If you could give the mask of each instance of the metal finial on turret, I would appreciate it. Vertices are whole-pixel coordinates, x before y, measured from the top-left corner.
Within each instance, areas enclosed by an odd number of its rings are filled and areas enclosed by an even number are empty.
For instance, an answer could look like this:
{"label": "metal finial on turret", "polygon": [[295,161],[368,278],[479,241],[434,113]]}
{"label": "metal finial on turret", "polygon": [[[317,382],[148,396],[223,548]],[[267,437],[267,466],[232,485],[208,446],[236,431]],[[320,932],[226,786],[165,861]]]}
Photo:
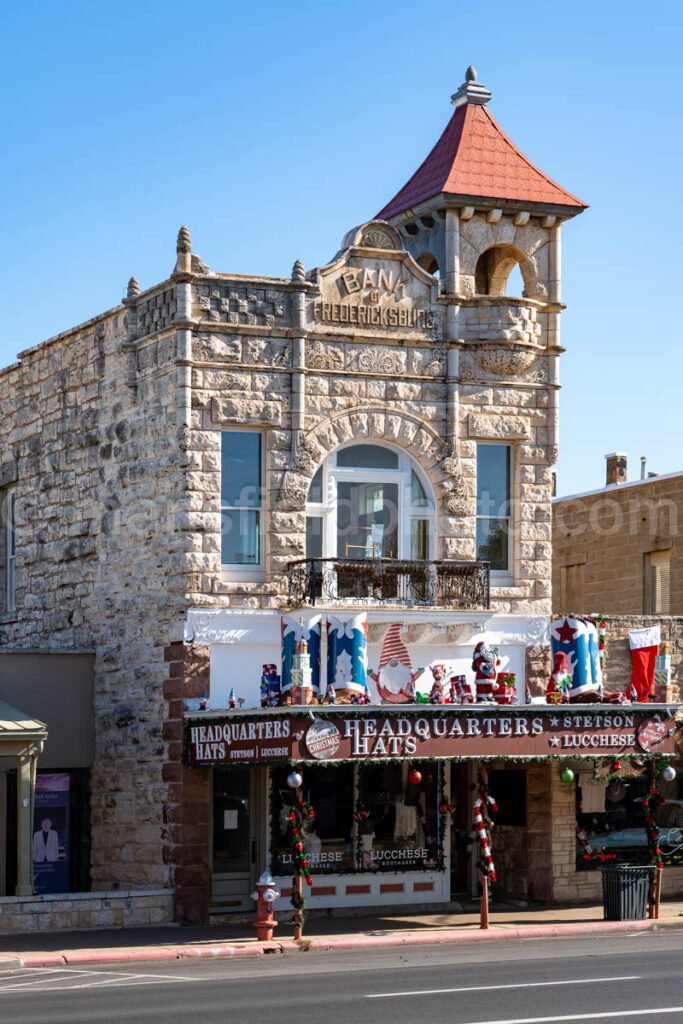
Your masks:
{"label": "metal finial on turret", "polygon": [[127,287],[127,298],[131,299],[137,297],[140,293],[141,289],[138,281],[134,275],[129,280]]}
{"label": "metal finial on turret", "polygon": [[191,238],[189,230],[184,224],[178,232],[176,250],[179,253],[191,253]]}
{"label": "metal finial on turret", "polygon": [[465,73],[465,81],[451,97],[451,101],[456,108],[469,103],[482,105],[487,103],[492,94],[478,79],[476,68],[470,64]]}
{"label": "metal finial on turret", "polygon": [[293,281],[300,282],[305,282],[305,271],[303,263],[299,260],[296,260],[293,266],[291,276]]}

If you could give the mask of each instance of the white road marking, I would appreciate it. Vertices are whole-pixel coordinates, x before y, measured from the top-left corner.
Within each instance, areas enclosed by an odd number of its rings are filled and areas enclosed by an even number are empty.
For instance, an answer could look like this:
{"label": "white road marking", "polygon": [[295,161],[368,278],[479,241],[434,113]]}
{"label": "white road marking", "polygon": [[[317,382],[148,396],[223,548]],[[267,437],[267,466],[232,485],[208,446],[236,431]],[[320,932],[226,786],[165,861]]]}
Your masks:
{"label": "white road marking", "polygon": [[[192,982],[200,979],[183,976],[97,970],[92,969],[58,968],[40,968],[26,969],[32,975],[28,979],[24,973],[16,974],[11,978],[0,978],[0,993],[34,990],[39,988],[41,992],[83,989],[118,984],[122,987],[129,985],[167,984],[179,982]],[[80,979],[75,985],[70,982],[75,981],[74,974]]]}
{"label": "white road marking", "polygon": [[466,1024],[553,1024],[553,1022],[582,1021],[589,1021],[601,1019],[609,1019],[629,1017],[646,1016],[680,1013],[683,1011],[683,1006],[678,1007],[652,1008],[633,1010],[623,1010],[611,1012],[586,1013],[569,1015],[538,1017],[529,1017],[510,1019],[493,1019],[488,1021],[466,1022]]}
{"label": "white road marking", "polygon": [[623,981],[642,980],[642,976],[621,976],[590,979],[557,980],[553,981],[505,984],[425,990],[418,990],[386,993],[368,994],[365,998],[395,998],[399,997],[472,992],[483,991],[518,989],[570,985]]}

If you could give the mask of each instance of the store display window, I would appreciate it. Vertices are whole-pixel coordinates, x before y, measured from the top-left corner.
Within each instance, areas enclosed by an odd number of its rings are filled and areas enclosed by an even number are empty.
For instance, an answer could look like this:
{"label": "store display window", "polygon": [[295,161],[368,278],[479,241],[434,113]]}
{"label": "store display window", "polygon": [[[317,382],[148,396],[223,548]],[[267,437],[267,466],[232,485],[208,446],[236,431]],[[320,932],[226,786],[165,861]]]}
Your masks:
{"label": "store display window", "polygon": [[[307,823],[304,839],[304,850],[311,869],[315,875],[353,871],[355,858],[354,829],[354,765],[348,764],[335,766],[317,765],[307,766],[303,772],[303,799],[312,805],[315,817]],[[295,866],[289,830],[289,813],[295,798],[294,792],[287,784],[287,777],[291,772],[291,767],[281,766],[272,770],[271,803],[271,838],[272,870],[274,874],[290,874]]]}
{"label": "store display window", "polygon": [[[576,774],[577,817],[576,836],[576,870],[591,870],[610,863],[648,864],[650,860],[643,808],[643,799],[648,793],[647,773],[644,769],[639,775],[618,777],[595,774],[591,765]],[[680,773],[670,783],[659,777],[656,782],[663,802],[652,808],[657,823],[659,843],[664,865],[683,865],[683,795],[679,782]]]}
{"label": "store display window", "polygon": [[361,871],[395,871],[437,869],[443,868],[442,834],[439,813],[440,794],[442,787],[442,767],[437,763],[431,762],[363,764],[359,769],[359,797],[357,814],[365,815],[357,822],[358,863]]}
{"label": "store display window", "polygon": [[[435,762],[395,763],[361,765],[307,765],[302,771],[304,801],[311,804],[315,816],[305,825],[304,846],[307,861],[314,875],[358,872],[442,870],[444,861],[442,824],[439,808],[443,786],[443,767]],[[282,766],[271,771],[271,869],[275,875],[287,875],[294,869],[294,858],[289,830],[289,813],[295,797],[286,780],[292,767]]]}

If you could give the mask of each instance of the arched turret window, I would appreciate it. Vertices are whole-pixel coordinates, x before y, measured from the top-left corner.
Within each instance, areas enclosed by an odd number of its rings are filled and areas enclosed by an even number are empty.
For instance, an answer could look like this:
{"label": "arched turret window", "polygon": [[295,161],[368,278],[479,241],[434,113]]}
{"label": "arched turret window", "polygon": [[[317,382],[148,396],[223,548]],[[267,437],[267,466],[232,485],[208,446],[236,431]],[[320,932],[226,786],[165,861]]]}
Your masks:
{"label": "arched turret window", "polygon": [[480,295],[524,297],[530,294],[530,273],[523,254],[510,245],[496,245],[482,253],[477,262],[475,274],[475,283],[476,293]]}
{"label": "arched turret window", "polygon": [[418,265],[423,269],[434,276],[440,279],[440,270],[438,260],[429,252],[424,252],[417,259]]}
{"label": "arched turret window", "polygon": [[379,558],[428,560],[436,557],[436,507],[429,483],[418,465],[406,452],[383,443],[367,442],[348,445],[335,451],[317,471],[310,485],[306,508],[306,557],[368,559]]}

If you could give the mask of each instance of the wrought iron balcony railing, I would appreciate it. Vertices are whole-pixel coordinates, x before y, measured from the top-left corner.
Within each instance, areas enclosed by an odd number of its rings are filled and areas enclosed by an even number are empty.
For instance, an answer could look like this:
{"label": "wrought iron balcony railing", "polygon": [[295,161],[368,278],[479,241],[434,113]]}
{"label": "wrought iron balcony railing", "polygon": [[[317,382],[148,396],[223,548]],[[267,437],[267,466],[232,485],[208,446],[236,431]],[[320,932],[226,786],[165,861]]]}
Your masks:
{"label": "wrought iron balcony railing", "polygon": [[482,561],[436,561],[381,559],[334,559],[312,558],[288,562],[288,603],[293,607],[326,604],[398,605],[488,609],[490,604],[490,563]]}

